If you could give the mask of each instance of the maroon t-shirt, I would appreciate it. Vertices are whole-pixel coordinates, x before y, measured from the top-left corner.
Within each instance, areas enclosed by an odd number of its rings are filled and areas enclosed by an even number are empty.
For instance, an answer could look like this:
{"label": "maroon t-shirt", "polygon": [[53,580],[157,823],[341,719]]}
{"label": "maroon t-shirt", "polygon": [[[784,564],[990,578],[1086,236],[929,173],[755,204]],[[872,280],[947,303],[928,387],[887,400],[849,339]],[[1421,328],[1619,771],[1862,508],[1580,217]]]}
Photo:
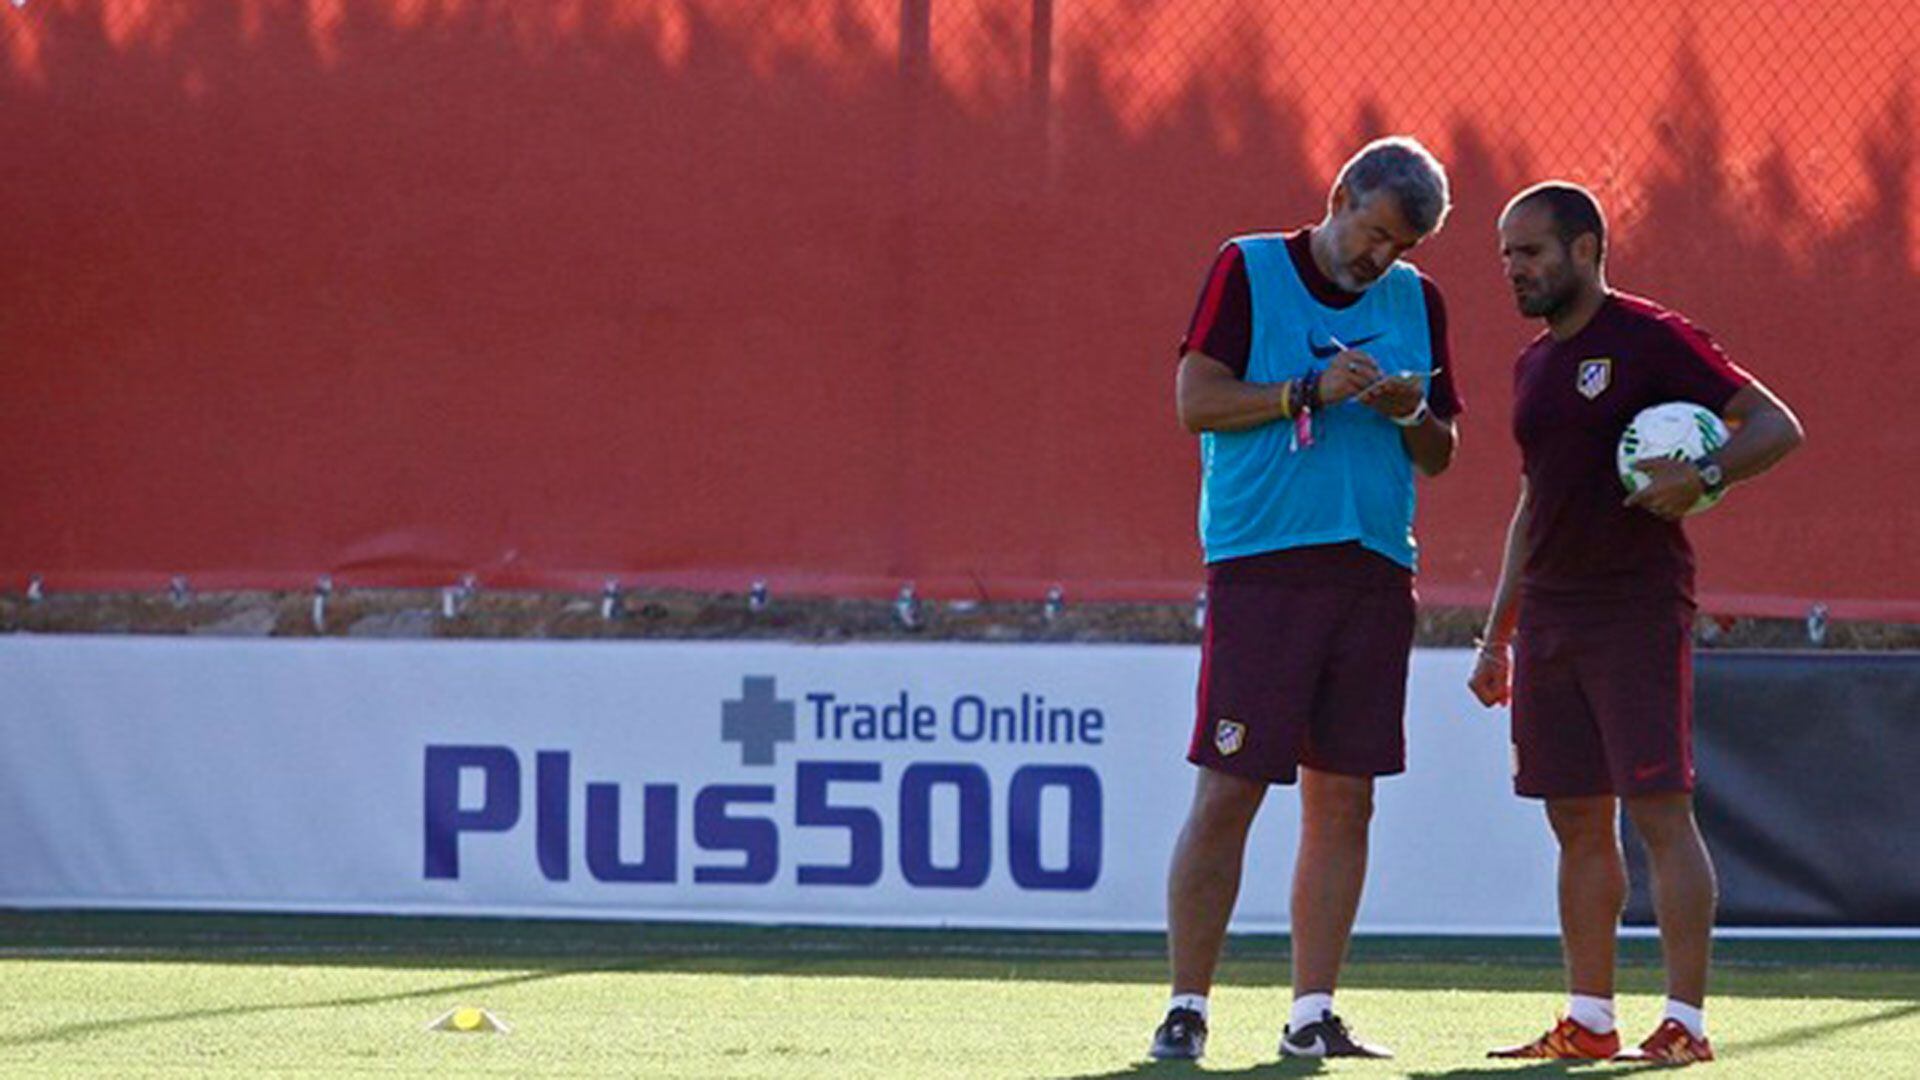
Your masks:
{"label": "maroon t-shirt", "polygon": [[[1237,244],[1224,244],[1210,271],[1177,356],[1194,350],[1227,365],[1237,376],[1245,377],[1252,338],[1252,306],[1249,276]],[[1435,371],[1428,390],[1429,408],[1441,419],[1450,419],[1461,413],[1463,406],[1454,382],[1447,336],[1447,317],[1440,291],[1423,273],[1420,278],[1427,309],[1432,364]],[[1286,246],[1299,277],[1318,304],[1337,309],[1351,307],[1362,295],[1345,291],[1321,272],[1310,253],[1311,228],[1286,234]]]}
{"label": "maroon t-shirt", "polygon": [[1531,515],[1521,582],[1521,618],[1535,623],[1602,621],[1659,605],[1692,604],[1695,559],[1681,526],[1622,503],[1628,495],[1616,471],[1616,444],[1627,423],[1643,408],[1671,401],[1694,401],[1720,414],[1734,394],[1751,380],[1706,334],[1681,316],[1641,297],[1612,292],[1586,327],[1564,342],[1544,333],[1523,351],[1515,364],[1514,429],[1529,486]]}

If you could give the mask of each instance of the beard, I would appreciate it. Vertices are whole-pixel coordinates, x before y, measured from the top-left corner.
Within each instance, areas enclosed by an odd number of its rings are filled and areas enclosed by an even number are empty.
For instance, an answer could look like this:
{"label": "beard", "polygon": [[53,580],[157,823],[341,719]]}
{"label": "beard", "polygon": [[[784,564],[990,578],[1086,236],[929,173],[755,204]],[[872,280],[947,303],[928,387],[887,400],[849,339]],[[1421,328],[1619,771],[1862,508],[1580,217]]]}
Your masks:
{"label": "beard", "polygon": [[1384,272],[1370,276],[1362,276],[1364,272],[1352,264],[1342,264],[1333,277],[1334,283],[1344,291],[1355,294],[1364,292],[1384,277]]}
{"label": "beard", "polygon": [[1578,295],[1577,283],[1569,279],[1557,281],[1544,281],[1539,289],[1526,294],[1516,293],[1516,304],[1520,313],[1527,318],[1551,318],[1569,306]]}

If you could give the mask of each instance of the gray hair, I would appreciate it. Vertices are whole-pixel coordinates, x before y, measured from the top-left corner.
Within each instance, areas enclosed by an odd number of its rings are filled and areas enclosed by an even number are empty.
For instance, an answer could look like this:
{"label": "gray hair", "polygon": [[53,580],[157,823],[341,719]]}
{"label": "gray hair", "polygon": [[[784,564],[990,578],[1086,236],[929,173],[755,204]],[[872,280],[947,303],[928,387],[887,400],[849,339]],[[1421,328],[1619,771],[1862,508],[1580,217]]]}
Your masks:
{"label": "gray hair", "polygon": [[1451,207],[1450,190],[1444,167],[1418,140],[1408,136],[1391,136],[1371,141],[1343,165],[1335,181],[1335,188],[1345,185],[1356,204],[1382,190],[1392,192],[1407,223],[1423,235],[1437,233]]}

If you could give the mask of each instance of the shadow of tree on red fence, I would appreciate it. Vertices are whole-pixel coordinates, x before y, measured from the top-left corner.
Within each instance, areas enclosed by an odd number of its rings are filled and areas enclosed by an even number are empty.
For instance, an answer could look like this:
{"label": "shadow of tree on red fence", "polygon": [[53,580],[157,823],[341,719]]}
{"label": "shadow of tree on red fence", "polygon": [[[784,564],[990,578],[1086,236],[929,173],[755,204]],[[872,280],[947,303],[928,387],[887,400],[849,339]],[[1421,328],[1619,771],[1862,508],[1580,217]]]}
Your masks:
{"label": "shadow of tree on red fence", "polygon": [[[763,576],[784,589],[882,593],[911,577],[932,594],[1036,595],[1057,580],[1075,596],[1189,596],[1199,577],[1192,527],[1196,454],[1171,417],[1172,352],[1213,249],[1227,235],[1317,219],[1328,181],[1307,145],[1311,119],[1351,114],[1355,141],[1401,123],[1381,105],[1275,94],[1258,43],[1221,46],[1144,125],[1116,99],[1095,52],[1058,49],[1044,112],[1009,82],[968,97],[910,64],[869,3],[814,3],[812,30],[755,28],[723,5],[582,5],[571,27],[494,5],[424,5],[411,26],[380,5],[351,5],[318,30],[306,7],[186,1],[167,6],[168,28],[115,40],[90,5],[11,12],[16,47],[31,17],[35,58],[0,81],[0,304],[0,512],[0,579],[70,587],[153,586],[186,572],[202,587],[299,585],[326,571],[347,583],[440,584],[471,570],[494,586],[596,587],[605,576],[721,589]],[[1687,310],[1803,412],[1809,451],[1698,525],[1710,606],[1782,614],[1824,598],[1843,614],[1920,618],[1916,509],[1874,474],[1920,455],[1912,425],[1879,421],[1920,407],[1901,371],[1915,325],[1910,83],[1902,81],[1857,151],[1875,197],[1851,220],[1821,220],[1778,149],[1748,185],[1732,185],[1708,68],[1681,42],[1667,104],[1645,123],[1666,140],[1653,172],[1620,208],[1614,282]],[[1517,469],[1507,432],[1508,363],[1533,330],[1513,313],[1499,277],[1492,226],[1502,202],[1534,175],[1529,152],[1465,107],[1440,131],[1418,131],[1449,159],[1458,211],[1418,258],[1448,292],[1468,413],[1461,465],[1423,495],[1423,586],[1430,597],[1468,603],[1487,594]],[[1013,49],[1022,24],[1004,18],[985,37]]]}

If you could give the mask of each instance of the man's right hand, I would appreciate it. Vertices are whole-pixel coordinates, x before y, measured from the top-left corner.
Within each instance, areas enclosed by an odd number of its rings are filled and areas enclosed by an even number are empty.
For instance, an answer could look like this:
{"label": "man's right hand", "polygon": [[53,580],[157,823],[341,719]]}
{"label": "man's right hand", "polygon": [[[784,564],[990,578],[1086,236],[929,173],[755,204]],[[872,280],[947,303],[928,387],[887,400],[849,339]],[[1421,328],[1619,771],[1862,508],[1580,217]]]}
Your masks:
{"label": "man's right hand", "polygon": [[1468,682],[1469,687],[1483,706],[1489,707],[1511,703],[1511,655],[1508,645],[1482,645],[1477,652],[1474,668]]}
{"label": "man's right hand", "polygon": [[1380,380],[1381,372],[1377,362],[1365,352],[1352,348],[1336,355],[1322,374],[1318,387],[1319,405],[1331,406],[1354,396]]}

